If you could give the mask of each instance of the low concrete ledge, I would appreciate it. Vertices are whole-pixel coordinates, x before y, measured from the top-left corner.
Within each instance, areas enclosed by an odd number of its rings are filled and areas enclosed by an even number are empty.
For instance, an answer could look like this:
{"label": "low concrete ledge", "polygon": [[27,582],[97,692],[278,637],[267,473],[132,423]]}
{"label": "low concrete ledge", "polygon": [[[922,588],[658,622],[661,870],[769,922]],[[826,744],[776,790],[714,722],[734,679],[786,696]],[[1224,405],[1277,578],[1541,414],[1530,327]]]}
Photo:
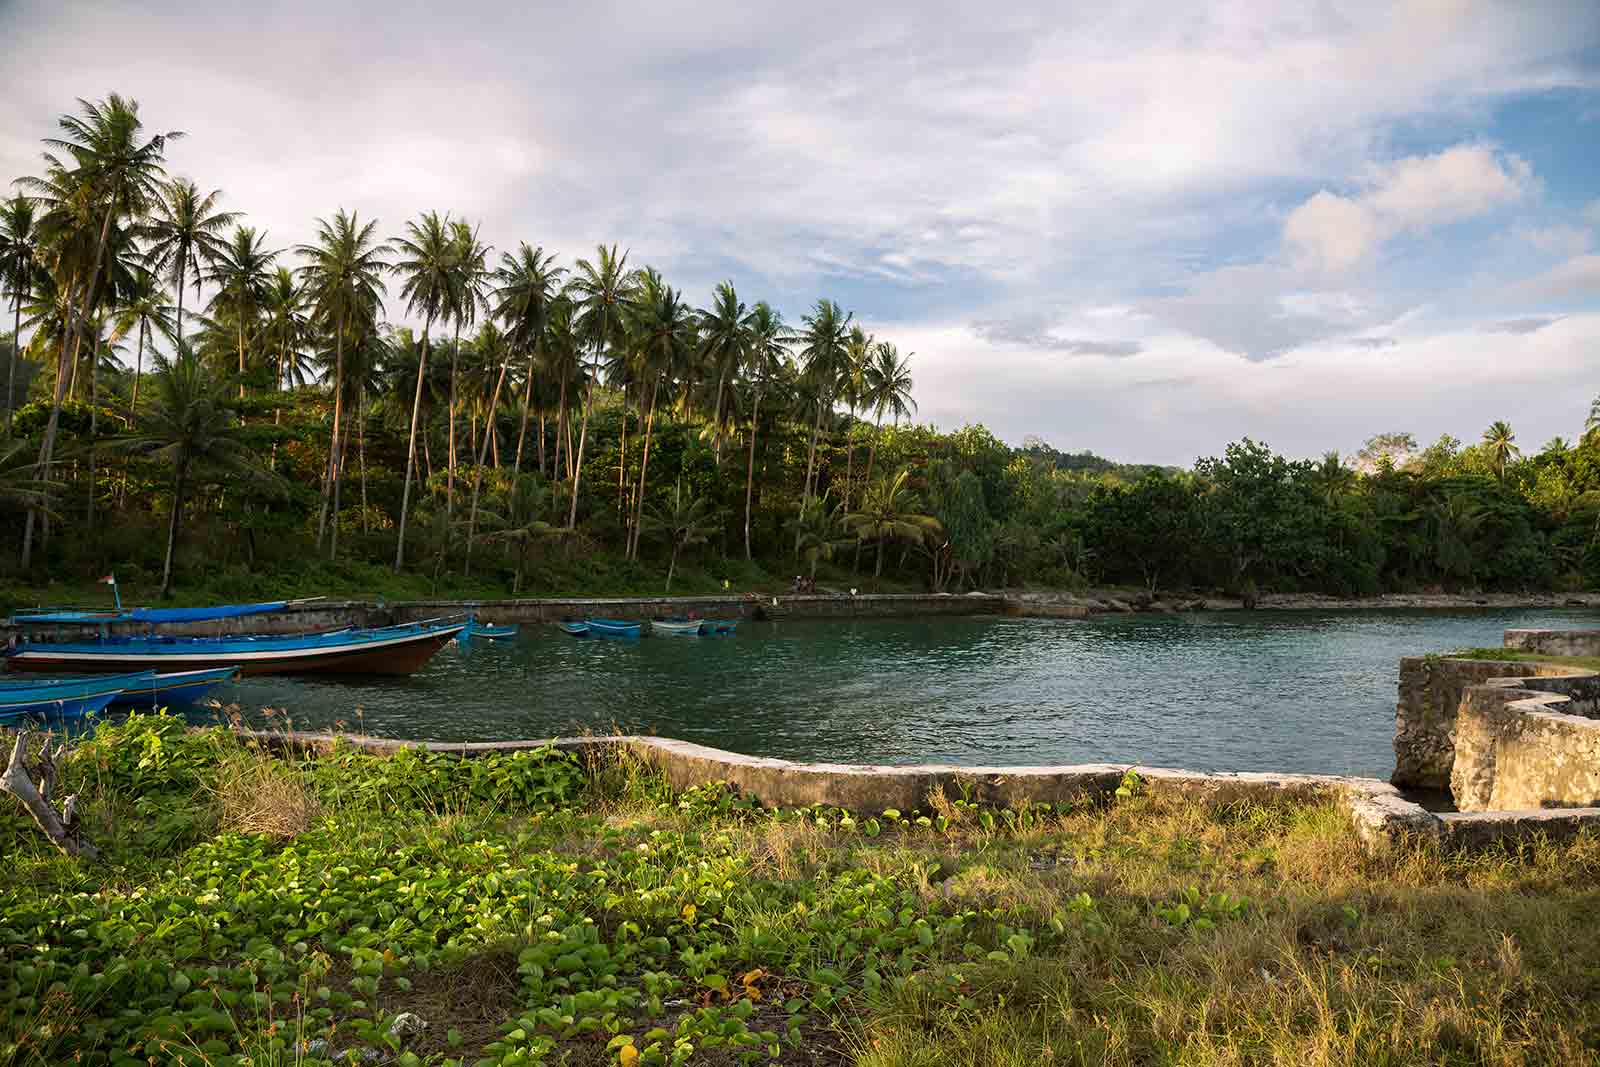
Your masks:
{"label": "low concrete ledge", "polygon": [[1558,630],[1506,629],[1503,635],[1503,647],[1510,649],[1552,656],[1600,656],[1600,630]]}
{"label": "low concrete ledge", "polygon": [[657,767],[677,790],[722,780],[769,806],[800,807],[821,804],[865,812],[922,809],[933,790],[1000,808],[1110,797],[1131,770],[1148,791],[1210,802],[1335,799],[1345,805],[1365,842],[1375,847],[1404,834],[1439,835],[1438,818],[1402,796],[1395,787],[1372,778],[1248,772],[1210,774],[1179,769],[1107,764],[1027,766],[967,766],[940,764],[901,766],[807,763],[743,755],[680,740],[639,736],[588,737],[496,742],[423,742],[343,734],[240,731],[241,735],[276,748],[325,753],[340,744],[383,755],[409,748],[467,758],[548,747],[607,758],[623,752]]}
{"label": "low concrete ledge", "polygon": [[1110,797],[1131,769],[1149,792],[1212,802],[1333,799],[1347,812],[1363,842],[1374,852],[1405,840],[1433,840],[1450,849],[1483,849],[1542,839],[1566,841],[1586,830],[1600,832],[1600,808],[1437,814],[1408,799],[1388,782],[1356,777],[1246,772],[1208,774],[1179,769],[1105,764],[1033,766],[881,765],[800,763],[779,759],[748,756],[680,740],[630,735],[487,742],[424,742],[346,734],[239,731],[240,735],[279,749],[326,753],[339,744],[382,755],[412,749],[468,758],[546,748],[609,759],[623,752],[656,766],[679,790],[715,781],[726,781],[768,806],[800,807],[821,804],[874,814],[890,808],[908,811],[925,807],[931,789],[1001,807]]}

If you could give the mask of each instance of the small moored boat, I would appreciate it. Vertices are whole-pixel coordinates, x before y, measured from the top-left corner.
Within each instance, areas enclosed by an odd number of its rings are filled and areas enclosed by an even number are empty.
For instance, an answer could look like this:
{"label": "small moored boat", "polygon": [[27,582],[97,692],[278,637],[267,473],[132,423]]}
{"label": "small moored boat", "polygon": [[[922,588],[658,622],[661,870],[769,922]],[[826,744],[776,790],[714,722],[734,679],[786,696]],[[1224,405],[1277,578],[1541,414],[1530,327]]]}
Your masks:
{"label": "small moored boat", "polygon": [[643,623],[609,619],[590,618],[585,620],[589,634],[598,636],[624,638],[637,638],[641,636]]}
{"label": "small moored boat", "polygon": [[583,621],[563,620],[556,624],[564,632],[575,637],[586,637],[589,633],[589,624]]}
{"label": "small moored boat", "polygon": [[740,620],[734,619],[732,620],[705,620],[700,623],[700,634],[705,635],[731,635],[736,631]]}
{"label": "small moored boat", "polygon": [[126,690],[129,686],[147,684],[154,678],[154,672],[145,671],[124,674],[83,678],[30,680],[26,682],[9,680],[0,685],[0,723],[31,717],[56,718],[74,718],[101,711]]}
{"label": "small moored boat", "polygon": [[514,640],[520,635],[520,627],[516,625],[495,625],[478,622],[474,620],[469,622],[467,628],[461,635],[461,639],[482,638],[493,641]]}
{"label": "small moored boat", "polygon": [[652,619],[651,624],[651,633],[666,636],[698,636],[702,631],[702,624],[700,620],[692,620],[680,618]]}

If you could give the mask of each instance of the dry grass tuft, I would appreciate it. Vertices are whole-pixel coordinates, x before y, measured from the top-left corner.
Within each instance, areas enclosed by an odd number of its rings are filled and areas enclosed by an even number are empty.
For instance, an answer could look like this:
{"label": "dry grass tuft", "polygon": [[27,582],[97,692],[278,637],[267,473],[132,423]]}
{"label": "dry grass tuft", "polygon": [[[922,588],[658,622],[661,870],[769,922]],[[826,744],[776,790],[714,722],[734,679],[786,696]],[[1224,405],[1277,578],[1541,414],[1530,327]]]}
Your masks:
{"label": "dry grass tuft", "polygon": [[310,786],[291,764],[285,764],[262,750],[249,750],[220,764],[214,790],[220,825],[223,830],[264,834],[280,838],[290,838],[308,829],[322,817],[322,806]]}

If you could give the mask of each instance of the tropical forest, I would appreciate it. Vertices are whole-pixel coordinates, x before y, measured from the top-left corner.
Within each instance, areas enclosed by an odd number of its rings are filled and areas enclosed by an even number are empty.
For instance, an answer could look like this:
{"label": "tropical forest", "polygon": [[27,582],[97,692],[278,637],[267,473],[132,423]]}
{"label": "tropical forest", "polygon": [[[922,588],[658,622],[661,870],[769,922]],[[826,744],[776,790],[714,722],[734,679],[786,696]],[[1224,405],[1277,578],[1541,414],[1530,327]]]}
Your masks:
{"label": "tropical forest", "polygon": [[801,574],[834,589],[963,591],[1034,586],[1338,593],[1567,589],[1600,585],[1600,409],[1568,439],[1524,448],[1508,420],[1423,445],[1406,432],[1378,432],[1356,452],[1292,459],[1247,436],[1184,469],[1111,461],[1037,438],[1005,443],[981,426],[942,429],[917,422],[916,354],[896,346],[891,324],[822,296],[806,307],[780,308],[726,280],[705,294],[687,294],[620,240],[588,249],[546,249],[535,234],[486,234],[467,205],[421,204],[411,219],[371,218],[359,204],[333,205],[309,223],[310,241],[283,245],[225,193],[166,164],[182,116],[147,116],[131,98],[79,99],[40,148],[35,172],[16,176],[0,211],[0,276],[10,327],[0,335],[0,590],[19,603],[86,591],[106,574],[152,597],[229,598],[338,591],[410,596],[779,591]]}

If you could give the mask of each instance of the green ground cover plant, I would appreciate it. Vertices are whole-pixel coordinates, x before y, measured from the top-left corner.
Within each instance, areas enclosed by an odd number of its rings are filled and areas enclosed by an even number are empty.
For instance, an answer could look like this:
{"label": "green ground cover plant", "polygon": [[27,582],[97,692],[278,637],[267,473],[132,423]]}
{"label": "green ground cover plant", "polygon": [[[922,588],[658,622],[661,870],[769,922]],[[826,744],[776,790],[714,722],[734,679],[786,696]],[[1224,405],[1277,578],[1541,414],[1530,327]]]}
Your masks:
{"label": "green ground cover plant", "polygon": [[1498,662],[1515,662],[1546,663],[1600,670],[1600,657],[1588,656],[1554,656],[1535,652],[1502,648],[1477,648],[1458,650],[1445,654],[1445,658]]}
{"label": "green ground cover plant", "polygon": [[544,750],[466,760],[410,752],[385,758],[346,748],[316,758],[280,754],[165,716],[136,716],[80,742],[64,764],[62,786],[81,795],[85,833],[102,849],[99,864],[59,856],[10,802],[0,806],[0,1064],[252,1065],[942,1064],[1571,1064],[1600,1062],[1600,946],[1592,936],[1600,847],[1594,836],[1469,857],[1417,845],[1369,856],[1336,806],[1320,803],[1218,804],[1160,796],[1131,774],[1113,796],[1068,806],[991,810],[939,792],[917,811],[767,810],[719,783],[675,793],[647,768]]}

